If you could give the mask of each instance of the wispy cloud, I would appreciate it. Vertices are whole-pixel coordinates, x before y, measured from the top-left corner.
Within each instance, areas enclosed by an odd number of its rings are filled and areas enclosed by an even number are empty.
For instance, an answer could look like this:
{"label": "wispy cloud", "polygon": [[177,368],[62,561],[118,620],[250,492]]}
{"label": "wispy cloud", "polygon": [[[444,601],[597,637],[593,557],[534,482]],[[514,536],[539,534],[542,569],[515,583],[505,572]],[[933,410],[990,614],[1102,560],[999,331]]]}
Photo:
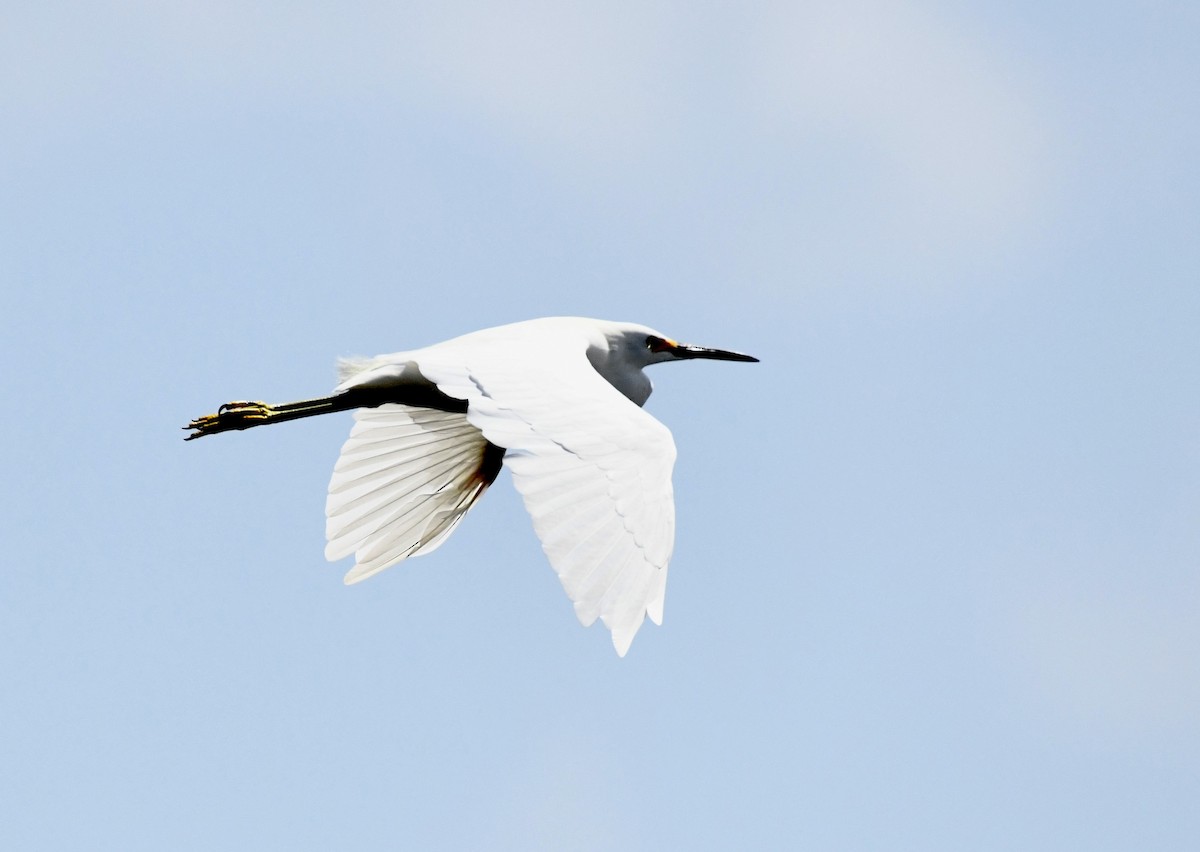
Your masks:
{"label": "wispy cloud", "polygon": [[[871,252],[961,256],[995,246],[1031,227],[1047,196],[1046,126],[1029,70],[931,8],[875,0],[749,3],[735,8],[665,4],[561,4],[528,0],[499,4],[463,1],[422,6],[364,3],[335,7],[320,4],[126,3],[89,16],[30,6],[9,22],[0,78],[0,103],[47,126],[108,120],[113,108],[167,111],[201,105],[320,109],[357,102],[407,105],[477,127],[479,136],[523,152],[527,160],[591,193],[641,194],[651,185],[659,197],[732,211],[721,227],[743,227],[746,252],[793,262],[798,239],[823,246],[822,226],[835,228],[843,252],[857,235]],[[811,184],[833,169],[837,179],[815,192]]]}
{"label": "wispy cloud", "polygon": [[1044,198],[1046,129],[1026,70],[922,6],[859,0],[848,3],[808,3],[780,8],[762,22],[762,51],[758,54],[756,99],[764,113],[771,114],[779,131],[800,138],[830,136],[846,140],[880,185],[877,197],[885,209],[863,213],[880,216],[882,225],[910,244],[953,249],[958,242],[977,246],[1026,223]]}

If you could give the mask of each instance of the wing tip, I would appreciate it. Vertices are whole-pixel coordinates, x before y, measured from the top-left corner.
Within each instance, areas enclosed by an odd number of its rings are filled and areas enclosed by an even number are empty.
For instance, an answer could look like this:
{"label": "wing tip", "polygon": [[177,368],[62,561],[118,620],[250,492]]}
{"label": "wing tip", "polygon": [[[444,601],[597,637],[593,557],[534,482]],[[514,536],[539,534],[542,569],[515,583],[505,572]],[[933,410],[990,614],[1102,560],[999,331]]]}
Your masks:
{"label": "wing tip", "polygon": [[381,565],[365,566],[357,564],[344,575],[343,580],[344,585],[349,586],[359,583],[375,575],[386,569],[390,565]]}
{"label": "wing tip", "polygon": [[612,631],[612,641],[617,654],[619,658],[624,658],[630,648],[637,629],[627,632],[619,629]]}
{"label": "wing tip", "polygon": [[636,615],[630,614],[626,617],[611,624],[605,618],[605,624],[610,627],[612,641],[618,656],[624,658],[637,634],[644,623],[647,611],[641,608]]}

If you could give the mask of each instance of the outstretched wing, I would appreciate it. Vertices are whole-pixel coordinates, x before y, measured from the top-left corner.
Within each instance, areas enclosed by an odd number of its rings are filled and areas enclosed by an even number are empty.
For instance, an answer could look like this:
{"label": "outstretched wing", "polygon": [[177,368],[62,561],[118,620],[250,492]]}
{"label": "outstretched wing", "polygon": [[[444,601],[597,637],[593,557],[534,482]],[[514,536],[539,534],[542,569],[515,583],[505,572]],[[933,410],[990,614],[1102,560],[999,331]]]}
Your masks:
{"label": "outstretched wing", "polygon": [[327,559],[334,561],[354,553],[356,565],[344,576],[347,584],[358,582],[411,556],[426,554],[440,545],[496,477],[504,451],[489,443],[464,414],[392,404],[355,411],[356,423],[342,449],[329,486],[326,508]]}
{"label": "outstretched wing", "polygon": [[674,541],[674,512],[671,476],[676,451],[669,430],[601,378],[588,361],[582,344],[577,352],[548,359],[542,351],[466,352],[460,346],[453,359],[439,359],[436,350],[420,354],[419,369],[447,395],[468,401],[467,418],[490,442],[507,450],[506,459],[544,549],[585,627],[600,617],[610,630],[618,654],[624,656],[646,615],[661,625],[668,564]]}

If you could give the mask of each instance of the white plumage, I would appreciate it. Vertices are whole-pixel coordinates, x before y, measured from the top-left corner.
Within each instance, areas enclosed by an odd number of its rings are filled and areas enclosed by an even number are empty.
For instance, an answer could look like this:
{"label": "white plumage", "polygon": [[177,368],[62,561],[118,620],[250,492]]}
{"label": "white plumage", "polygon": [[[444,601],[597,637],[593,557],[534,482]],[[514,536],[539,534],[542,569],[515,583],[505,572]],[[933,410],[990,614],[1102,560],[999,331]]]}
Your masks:
{"label": "white plumage", "polygon": [[353,429],[334,468],[327,500],[327,559],[337,560],[353,554],[356,563],[344,580],[355,583],[409,558],[431,552],[442,543],[495,478],[502,460],[508,465],[547,556],[584,626],[599,618],[611,630],[615,649],[623,657],[646,616],[661,625],[668,565],[675,540],[671,475],[676,453],[670,432],[641,408],[652,388],[641,368],[653,363],[690,358],[754,361],[750,356],[680,344],[640,325],[574,318],[549,318],[488,329],[418,350],[341,362],[341,382],[334,397],[280,406],[236,402],[190,425],[196,436],[358,406]]}
{"label": "white plumage", "polygon": [[355,424],[335,466],[327,496],[326,558],[333,562],[354,553],[357,564],[345,577],[347,583],[358,582],[408,557],[433,551],[446,537],[488,485],[477,476],[488,443],[464,415],[388,403],[377,408],[365,408],[355,411]]}

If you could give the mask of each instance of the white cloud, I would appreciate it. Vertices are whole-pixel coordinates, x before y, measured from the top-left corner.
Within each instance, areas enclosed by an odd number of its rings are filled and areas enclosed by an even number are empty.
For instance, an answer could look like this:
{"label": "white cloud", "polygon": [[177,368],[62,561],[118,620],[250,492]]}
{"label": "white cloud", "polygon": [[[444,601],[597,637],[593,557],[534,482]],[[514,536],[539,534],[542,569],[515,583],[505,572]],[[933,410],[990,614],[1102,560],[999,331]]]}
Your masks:
{"label": "white cloud", "polygon": [[652,4],[605,5],[526,2],[501,4],[477,3],[443,6],[418,29],[408,33],[405,48],[414,61],[422,82],[493,122],[525,144],[579,164],[638,161],[656,141],[670,135],[677,110],[679,59],[673,55],[678,46],[671,24]]}
{"label": "white cloud", "polygon": [[[293,102],[312,112],[360,99],[376,108],[391,101],[454,117],[525,153],[528,161],[590,192],[654,198],[727,210],[717,218],[746,258],[763,257],[775,276],[790,281],[811,250],[886,257],[958,257],[1004,245],[1012,236],[1032,229],[1046,197],[1045,133],[1026,73],[1013,58],[997,54],[930,8],[869,0],[753,3],[737,6],[645,3],[571,4],[524,0],[509,3],[357,4],[128,3],[89,15],[28,10],[8,24],[7,54],[0,61],[0,103],[54,124],[111,121],[113,105],[162,111],[203,103],[281,106]],[[833,175],[816,193],[809,183]]]}
{"label": "white cloud", "polygon": [[1045,126],[1040,126],[1033,87],[1013,58],[991,55],[985,45],[919,5],[853,0],[786,5],[762,23],[763,44],[757,67],[759,109],[782,131],[801,139],[824,135],[845,139],[878,181],[884,226],[894,229],[897,239],[952,249],[958,243],[980,246],[1027,222],[1043,200]]}

